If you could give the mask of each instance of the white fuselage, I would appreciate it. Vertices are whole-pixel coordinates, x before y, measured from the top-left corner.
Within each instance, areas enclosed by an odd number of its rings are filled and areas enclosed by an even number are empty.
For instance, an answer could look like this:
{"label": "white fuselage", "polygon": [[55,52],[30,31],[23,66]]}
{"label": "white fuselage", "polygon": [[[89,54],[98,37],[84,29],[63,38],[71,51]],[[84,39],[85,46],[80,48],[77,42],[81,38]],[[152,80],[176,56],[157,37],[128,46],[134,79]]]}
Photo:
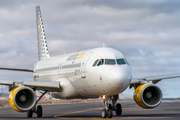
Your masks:
{"label": "white fuselage", "polygon": [[[126,64],[117,64],[117,59],[125,59],[123,55],[123,54],[116,50],[111,48],[96,48],[96,49],[74,52],[75,53],[65,54],[60,56],[47,58],[42,60],[38,62],[34,65],[34,79],[37,81],[59,81],[62,88],[62,92],[53,92],[50,94],[54,97],[59,98],[79,98],[98,97],[103,95],[110,96],[116,95],[124,91],[129,85],[131,81],[132,77],[132,73],[131,66],[127,63],[126,59]],[[98,61],[95,66],[94,64],[96,60],[103,60],[104,63],[102,65],[98,65]],[[113,60],[115,60],[115,63],[112,63]],[[108,60],[110,60],[109,64]]]}

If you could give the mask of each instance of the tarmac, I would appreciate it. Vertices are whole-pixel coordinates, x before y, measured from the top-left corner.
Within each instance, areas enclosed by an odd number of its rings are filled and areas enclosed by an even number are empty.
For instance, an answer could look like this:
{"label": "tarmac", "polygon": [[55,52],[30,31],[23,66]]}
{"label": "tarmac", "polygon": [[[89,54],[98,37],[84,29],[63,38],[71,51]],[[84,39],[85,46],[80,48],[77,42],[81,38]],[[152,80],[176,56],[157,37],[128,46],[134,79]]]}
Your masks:
{"label": "tarmac", "polygon": [[[26,113],[19,113],[15,111],[10,107],[6,108],[0,108],[0,119],[11,120],[25,120],[29,119],[38,120],[49,120],[56,119],[77,120],[88,119],[86,120],[93,119],[103,119],[105,118],[101,118],[101,110],[103,109],[103,105],[102,102],[94,102],[90,103],[85,103],[65,104],[61,104],[43,105],[43,117],[41,118],[37,118],[35,113],[32,118],[26,118]],[[122,115],[117,117],[113,111],[113,118],[106,118],[104,119],[119,120],[145,120],[143,119],[152,120],[176,120],[180,119],[180,100],[165,100],[157,107],[153,109],[145,109],[141,108],[132,100],[124,100],[118,102],[122,104]]]}

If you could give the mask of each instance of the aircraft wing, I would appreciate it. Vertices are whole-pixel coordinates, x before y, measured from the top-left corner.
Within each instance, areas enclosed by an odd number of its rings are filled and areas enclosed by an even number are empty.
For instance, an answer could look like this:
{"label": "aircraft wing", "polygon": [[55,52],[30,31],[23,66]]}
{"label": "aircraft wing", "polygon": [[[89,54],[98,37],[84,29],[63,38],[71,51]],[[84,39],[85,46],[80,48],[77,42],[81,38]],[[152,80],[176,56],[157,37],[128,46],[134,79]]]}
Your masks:
{"label": "aircraft wing", "polygon": [[[22,85],[30,87],[35,90],[41,90],[51,92],[60,92],[62,90],[60,86],[60,82],[59,81],[57,82],[49,81],[51,82],[39,81],[22,81],[6,80],[0,80],[0,85],[5,85],[9,86],[9,90],[11,91],[14,87],[16,87],[20,85]],[[34,72],[34,70],[26,69],[9,68],[4,68],[0,67],[0,70],[8,70],[17,71],[30,72]]]}
{"label": "aircraft wing", "polygon": [[133,78],[130,84],[130,88],[131,88],[138,84],[138,85],[141,84],[147,83],[151,81],[152,81],[153,84],[155,84],[162,80],[167,79],[173,78],[177,78],[180,77],[180,73],[176,73],[178,74],[170,74],[162,75],[150,76],[139,78]]}
{"label": "aircraft wing", "polygon": [[21,81],[5,80],[0,80],[0,85],[5,85],[9,86],[9,90],[13,89],[13,87],[19,87],[17,86],[22,85],[30,87],[33,89],[38,90],[40,90],[52,92],[60,92],[62,90],[60,86],[60,82],[58,81],[59,82],[55,82],[51,81],[53,82],[38,81]]}

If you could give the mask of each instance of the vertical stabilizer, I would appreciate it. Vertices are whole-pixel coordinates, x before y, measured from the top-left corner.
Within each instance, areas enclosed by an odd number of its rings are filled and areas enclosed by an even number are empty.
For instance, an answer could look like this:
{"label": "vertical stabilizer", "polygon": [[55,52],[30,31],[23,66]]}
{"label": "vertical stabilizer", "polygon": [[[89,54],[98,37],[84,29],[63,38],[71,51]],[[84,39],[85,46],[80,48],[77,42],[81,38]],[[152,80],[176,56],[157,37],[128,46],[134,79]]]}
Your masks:
{"label": "vertical stabilizer", "polygon": [[36,8],[36,13],[37,27],[37,35],[38,49],[38,54],[39,60],[43,60],[42,59],[50,57],[47,44],[45,33],[44,27],[42,19],[41,10],[40,12],[40,8],[38,5]]}

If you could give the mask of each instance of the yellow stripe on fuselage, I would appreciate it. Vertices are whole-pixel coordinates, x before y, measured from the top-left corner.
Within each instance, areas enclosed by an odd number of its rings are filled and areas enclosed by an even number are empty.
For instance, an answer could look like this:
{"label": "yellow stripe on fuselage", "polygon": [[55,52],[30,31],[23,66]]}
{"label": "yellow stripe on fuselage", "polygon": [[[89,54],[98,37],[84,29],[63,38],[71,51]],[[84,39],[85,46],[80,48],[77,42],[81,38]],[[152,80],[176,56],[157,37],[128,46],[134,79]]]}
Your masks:
{"label": "yellow stripe on fuselage", "polygon": [[82,53],[75,59],[82,59],[86,53]]}

